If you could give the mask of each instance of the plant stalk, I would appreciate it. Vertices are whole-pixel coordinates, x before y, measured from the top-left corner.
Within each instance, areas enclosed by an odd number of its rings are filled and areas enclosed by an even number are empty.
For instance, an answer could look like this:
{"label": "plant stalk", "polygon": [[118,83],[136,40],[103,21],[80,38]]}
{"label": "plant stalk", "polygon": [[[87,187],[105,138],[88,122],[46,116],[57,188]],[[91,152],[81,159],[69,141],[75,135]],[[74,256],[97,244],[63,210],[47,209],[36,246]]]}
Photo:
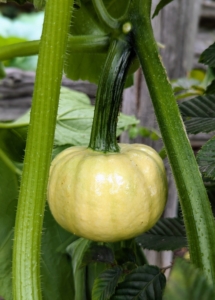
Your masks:
{"label": "plant stalk", "polygon": [[53,143],[61,81],[68,34],[73,4],[73,0],[46,0],[45,17],[39,52],[39,56],[36,77],[27,142],[23,173],[18,204],[15,228],[15,235],[13,253],[13,300],[42,300],[40,280],[40,249],[43,219],[46,196],[46,190]]}
{"label": "plant stalk", "polygon": [[97,151],[108,152],[119,152],[119,147],[116,138],[116,132],[118,116],[122,98],[122,94],[128,69],[134,56],[132,49],[129,42],[129,38],[125,36],[125,37],[114,40],[112,42],[109,49],[107,58],[104,65],[99,82],[96,98],[95,110],[94,115],[89,147],[90,148]]}
{"label": "plant stalk", "polygon": [[151,0],[132,0],[130,7],[129,12],[133,30],[132,31],[133,41],[134,47],[141,64],[153,103],[165,147],[176,183],[178,191],[186,228],[191,260],[196,266],[204,271],[208,279],[211,283],[215,284],[215,227],[214,220],[207,194],[189,141],[178,109],[170,83],[158,52],[151,25]]}

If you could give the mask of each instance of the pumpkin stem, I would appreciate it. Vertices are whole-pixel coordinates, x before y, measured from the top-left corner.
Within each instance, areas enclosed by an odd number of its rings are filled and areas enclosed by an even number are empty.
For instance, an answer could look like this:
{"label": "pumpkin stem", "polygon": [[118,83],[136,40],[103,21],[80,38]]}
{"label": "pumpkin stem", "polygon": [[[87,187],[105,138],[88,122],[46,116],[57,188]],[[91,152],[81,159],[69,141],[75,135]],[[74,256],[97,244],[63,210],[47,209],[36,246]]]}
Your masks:
{"label": "pumpkin stem", "polygon": [[134,53],[130,43],[129,35],[123,35],[122,37],[113,40],[111,43],[99,82],[96,98],[95,110],[89,146],[93,150],[105,152],[119,152],[119,147],[116,138],[116,132],[118,116],[122,98],[122,94],[128,69],[134,57]]}

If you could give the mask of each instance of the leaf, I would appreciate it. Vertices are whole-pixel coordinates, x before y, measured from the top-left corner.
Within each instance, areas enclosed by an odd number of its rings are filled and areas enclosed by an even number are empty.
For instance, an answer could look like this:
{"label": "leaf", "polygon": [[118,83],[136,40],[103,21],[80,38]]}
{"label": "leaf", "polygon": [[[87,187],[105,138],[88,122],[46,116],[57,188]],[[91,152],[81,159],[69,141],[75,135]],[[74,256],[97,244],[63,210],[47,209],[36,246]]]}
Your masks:
{"label": "leaf", "polygon": [[191,264],[181,259],[177,259],[172,270],[164,295],[164,300],[179,300],[184,299],[182,300],[201,299],[208,300],[215,299],[215,292],[213,287],[208,282],[204,274],[200,270],[196,268]]}
{"label": "leaf", "polygon": [[[55,146],[83,145],[87,146],[89,142],[91,130],[94,111],[94,106],[91,105],[89,99],[85,94],[67,89],[68,88],[61,88],[60,100],[57,119],[54,142]],[[25,144],[30,117],[30,110],[27,113],[15,121],[6,123],[0,123],[0,145],[7,154],[8,152],[12,160],[22,161],[25,147]],[[138,122],[135,117],[120,114],[117,129],[117,136],[131,125],[139,123]]]}
{"label": "leaf", "polygon": [[161,0],[156,7],[156,8],[153,14],[152,18],[153,18],[157,15],[158,15],[161,9],[168,4],[174,0]]}
{"label": "leaf", "polygon": [[[57,248],[62,244],[66,244],[72,235],[60,227],[53,218],[48,208],[46,209],[44,221],[44,228],[42,238],[41,274],[42,282],[43,299],[45,300],[58,299],[67,300],[69,296],[72,300],[74,295],[73,280],[73,276],[68,258],[65,253],[57,251]],[[12,300],[12,257],[13,235],[13,230],[15,223],[15,218],[17,206],[18,190],[18,183],[19,181],[16,175],[0,156],[0,283],[0,296],[8,300]]]}
{"label": "leaf", "polygon": [[[65,300],[74,298],[73,273],[72,274],[71,264],[70,260],[65,252],[67,246],[70,241],[74,236],[59,226],[56,222],[52,216],[47,205],[46,209],[43,227],[42,244],[41,271],[42,289],[43,295],[43,299],[46,300],[58,299]],[[65,247],[63,252],[59,252],[58,249],[62,244]]]}
{"label": "leaf", "polygon": [[161,300],[163,291],[166,283],[166,279],[164,275],[157,266],[153,266],[145,265],[137,268],[124,278],[126,279],[121,283],[117,286],[114,296],[110,299],[117,300],[132,300],[136,299],[143,300]]}
{"label": "leaf", "polygon": [[106,270],[107,271],[102,272],[99,276],[95,281],[93,286],[92,295],[92,299],[95,300],[105,300],[110,299],[110,298],[114,293],[116,287],[121,276],[123,271],[121,267],[119,266],[115,266],[114,268]]}
{"label": "leaf", "polygon": [[154,227],[147,232],[137,237],[136,238],[136,242],[146,249],[158,251],[169,250],[175,250],[187,246],[186,234],[183,222],[181,219],[173,218],[163,218],[158,221]]}
{"label": "leaf", "polygon": [[214,43],[211,45],[200,55],[199,62],[209,66],[211,67],[215,67],[215,43]]}
{"label": "leaf", "polygon": [[[12,127],[7,127],[10,123],[2,123],[2,128],[0,122],[0,147],[8,156],[11,160],[16,161],[22,162],[24,156],[24,152],[26,141],[27,132],[27,128],[20,128],[19,130],[15,130],[17,129]],[[5,128],[5,124],[6,128]]]}
{"label": "leaf", "polygon": [[186,78],[180,78],[176,80],[174,80],[170,83],[172,83],[172,87],[174,91],[174,92],[178,92],[190,90],[192,88],[199,85],[200,83],[200,81],[196,79],[192,78],[188,78],[184,77]]}
{"label": "leaf", "polygon": [[[98,83],[101,71],[105,61],[107,53],[71,53],[67,48],[67,53],[65,61],[64,70],[68,78],[75,80],[81,79],[83,80],[87,80],[91,82]],[[71,35],[92,35],[97,36],[106,35],[110,35],[115,34],[111,30],[101,23],[97,16],[93,6],[92,1],[86,0],[81,1],[81,5],[80,9],[74,11],[72,20],[73,26],[71,26]],[[108,11],[113,17],[117,17],[121,16],[127,7],[129,0],[105,0],[104,3]],[[139,66],[138,60],[136,60],[133,65],[131,70],[129,74],[133,73]]]}
{"label": "leaf", "polygon": [[215,80],[213,80],[209,86],[207,88],[205,92],[205,94],[215,94]]}
{"label": "leaf", "polygon": [[[1,46],[4,46],[28,40],[28,41],[32,40],[36,40],[40,39],[44,16],[43,12],[37,13],[26,14],[26,13],[21,14],[15,19],[11,20],[5,17],[0,14],[0,42]],[[28,57],[17,57],[9,60],[5,62],[5,66],[11,66],[20,68],[26,70],[36,70],[37,62],[37,56],[30,56]]]}
{"label": "leaf", "polygon": [[80,238],[67,247],[66,251],[70,256],[72,260],[72,265],[74,281],[75,292],[75,296],[73,300],[87,300],[86,295],[86,267],[82,268],[81,267],[81,266],[83,259],[84,254],[87,250],[92,242],[88,240],[83,238]]}
{"label": "leaf", "polygon": [[109,265],[102,263],[92,263],[94,264],[89,264],[86,269],[87,277],[86,279],[87,283],[87,300],[90,299],[92,299],[92,293],[93,287],[95,280],[101,273],[105,271],[105,270],[110,268],[110,265]]}
{"label": "leaf", "polygon": [[186,127],[188,133],[196,134],[200,132],[205,132],[207,133],[212,131],[215,130],[215,95],[203,95],[184,102],[180,104],[179,105],[180,110]]}
{"label": "leaf", "polygon": [[15,172],[13,172],[0,156],[0,284],[0,296],[8,300],[13,300],[12,293],[12,256],[13,234],[13,230],[15,222],[15,218],[17,202],[18,192],[18,178]]}
{"label": "leaf", "polygon": [[208,141],[201,149],[198,153],[197,157],[197,161],[201,172],[204,176],[205,177],[215,180],[215,137],[214,137]]}
{"label": "leaf", "polygon": [[114,256],[113,252],[109,247],[105,246],[99,245],[96,243],[92,243],[89,248],[88,248],[84,254],[81,266],[84,266],[89,264],[93,262],[99,262],[111,264],[114,263]]}

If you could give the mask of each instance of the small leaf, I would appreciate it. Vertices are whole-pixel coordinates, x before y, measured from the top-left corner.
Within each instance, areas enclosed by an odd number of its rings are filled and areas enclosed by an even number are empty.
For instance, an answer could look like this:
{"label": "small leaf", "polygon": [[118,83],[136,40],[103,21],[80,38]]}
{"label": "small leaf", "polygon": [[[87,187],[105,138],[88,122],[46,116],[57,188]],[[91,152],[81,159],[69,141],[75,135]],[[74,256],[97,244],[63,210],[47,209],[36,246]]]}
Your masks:
{"label": "small leaf", "polygon": [[131,300],[135,299],[148,300],[161,300],[163,291],[166,283],[166,279],[164,275],[157,266],[153,266],[145,265],[137,268],[124,278],[126,279],[121,283],[117,286],[114,296],[110,299],[117,300]]}
{"label": "small leaf", "polygon": [[205,132],[207,133],[215,130],[215,95],[203,95],[184,102],[180,104],[179,105],[180,110],[188,133],[196,134],[200,132]]}
{"label": "small leaf", "polygon": [[184,299],[182,300],[201,299],[208,300],[215,299],[215,292],[213,287],[208,282],[204,274],[200,270],[196,268],[191,264],[181,259],[177,259],[172,270],[164,295],[164,300],[179,300]]}
{"label": "small leaf", "polygon": [[135,238],[137,243],[142,245],[142,247],[146,249],[158,251],[169,250],[175,250],[187,246],[186,234],[183,222],[181,219],[173,218],[163,218],[158,221],[154,227],[147,232]]}
{"label": "small leaf", "polygon": [[174,0],[161,0],[156,7],[156,8],[153,14],[152,18],[153,18],[158,15],[161,9],[168,4]]}
{"label": "small leaf", "polygon": [[114,256],[113,252],[109,247],[105,246],[97,245],[97,243],[92,243],[89,247],[84,254],[81,266],[84,266],[90,264],[88,263],[96,262],[100,262],[107,263],[111,264],[114,263]]}
{"label": "small leaf", "polygon": [[199,62],[209,66],[211,67],[215,67],[215,43],[214,43],[208,47],[201,55],[199,59]]}
{"label": "small leaf", "polygon": [[170,83],[172,83],[172,87],[175,93],[176,92],[187,91],[194,87],[194,86],[198,86],[200,83],[200,81],[196,79],[192,78],[188,78],[186,77],[184,78],[180,78],[176,80],[174,80]]}
{"label": "small leaf", "polygon": [[205,94],[215,94],[215,80],[213,80],[209,86],[207,88],[205,92]]}
{"label": "small leaf", "polygon": [[201,149],[198,153],[197,157],[197,161],[200,168],[200,170],[204,176],[205,177],[215,180],[215,137],[214,137],[208,141]]}
{"label": "small leaf", "polygon": [[92,295],[92,299],[95,300],[105,300],[110,299],[110,298],[114,293],[116,287],[121,276],[123,271],[121,267],[117,266],[114,267],[114,268],[106,270],[107,271],[102,272],[99,276],[95,281],[93,286]]}
{"label": "small leaf", "polygon": [[86,268],[81,268],[81,264],[83,259],[84,254],[87,250],[92,242],[88,240],[83,238],[80,238],[74,242],[66,248],[67,253],[70,255],[72,263],[72,267],[74,280],[75,296],[74,300],[85,300],[86,298]]}

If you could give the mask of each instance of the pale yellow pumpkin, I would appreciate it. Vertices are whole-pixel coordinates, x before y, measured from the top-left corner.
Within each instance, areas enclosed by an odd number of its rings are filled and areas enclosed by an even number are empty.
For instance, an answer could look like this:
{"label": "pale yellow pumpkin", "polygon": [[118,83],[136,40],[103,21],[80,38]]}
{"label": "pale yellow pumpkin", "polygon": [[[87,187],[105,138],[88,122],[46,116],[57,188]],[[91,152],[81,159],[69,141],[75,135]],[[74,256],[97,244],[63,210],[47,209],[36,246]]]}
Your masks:
{"label": "pale yellow pumpkin", "polygon": [[167,181],[163,162],[155,150],[145,145],[139,144],[119,144],[120,148],[120,153],[106,153],[95,151],[85,147],[72,147],[67,149],[62,152],[53,160],[50,171],[50,175],[48,189],[48,200],[51,211],[57,222],[65,229],[79,236],[96,241],[111,242],[128,239],[136,236],[150,229],[157,221],[160,217],[164,209],[167,196]]}

